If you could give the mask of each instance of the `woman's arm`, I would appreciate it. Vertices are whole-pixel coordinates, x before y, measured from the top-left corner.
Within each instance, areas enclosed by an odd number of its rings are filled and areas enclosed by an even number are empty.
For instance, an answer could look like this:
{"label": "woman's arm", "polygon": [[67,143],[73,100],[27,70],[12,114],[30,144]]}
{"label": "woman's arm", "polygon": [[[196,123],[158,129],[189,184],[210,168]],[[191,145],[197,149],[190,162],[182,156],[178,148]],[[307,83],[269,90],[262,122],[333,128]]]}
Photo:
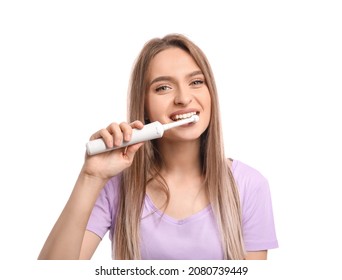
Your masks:
{"label": "woman's arm", "polygon": [[50,233],[39,255],[38,259],[79,259],[82,246],[82,242],[84,237],[87,223],[90,215],[100,191],[106,182],[104,180],[86,175],[82,171],[76,183],[72,193],[65,207]]}
{"label": "woman's arm", "polygon": [[[98,196],[108,180],[112,177],[118,174],[123,170],[131,165],[136,151],[142,146],[142,142],[128,147],[125,149],[120,149],[92,156],[86,156],[83,167],[68,201],[48,237],[40,253],[38,259],[69,259],[90,258],[100,241],[99,238],[86,232],[86,227],[93,208]],[[101,137],[105,142],[107,147],[119,146],[123,140],[129,141],[132,133],[132,128],[142,129],[143,125],[139,120],[130,124],[124,123],[119,124],[114,123],[94,134],[90,139],[93,140]]]}
{"label": "woman's arm", "polygon": [[84,260],[90,260],[92,257],[100,242],[101,242],[101,238],[93,232],[86,230],[84,235],[79,259]]}
{"label": "woman's arm", "polygon": [[246,260],[267,260],[267,253],[268,251],[266,250],[262,250],[264,251],[253,251],[247,252],[246,256]]}

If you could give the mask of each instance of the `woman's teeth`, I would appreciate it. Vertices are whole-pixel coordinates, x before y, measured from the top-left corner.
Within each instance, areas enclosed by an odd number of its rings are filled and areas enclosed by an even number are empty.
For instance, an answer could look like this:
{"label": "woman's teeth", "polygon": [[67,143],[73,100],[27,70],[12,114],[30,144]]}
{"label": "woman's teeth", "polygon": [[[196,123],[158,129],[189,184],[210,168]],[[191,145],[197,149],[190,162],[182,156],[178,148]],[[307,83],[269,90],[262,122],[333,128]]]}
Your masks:
{"label": "woman's teeth", "polygon": [[175,121],[184,119],[189,118],[194,115],[196,115],[196,112],[190,112],[190,113],[175,115],[172,119]]}

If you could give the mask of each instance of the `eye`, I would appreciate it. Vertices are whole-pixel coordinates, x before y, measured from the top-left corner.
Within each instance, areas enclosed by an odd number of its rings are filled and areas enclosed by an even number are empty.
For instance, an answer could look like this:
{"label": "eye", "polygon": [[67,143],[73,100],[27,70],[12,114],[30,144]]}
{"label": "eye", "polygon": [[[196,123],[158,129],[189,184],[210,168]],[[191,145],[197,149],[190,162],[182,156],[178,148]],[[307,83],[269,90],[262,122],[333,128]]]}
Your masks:
{"label": "eye", "polygon": [[189,84],[194,86],[197,87],[198,87],[204,84],[204,80],[200,79],[197,79],[193,81]]}
{"label": "eye", "polygon": [[161,85],[163,86],[159,86],[154,90],[157,92],[164,92],[170,89],[171,89],[171,87],[166,85]]}

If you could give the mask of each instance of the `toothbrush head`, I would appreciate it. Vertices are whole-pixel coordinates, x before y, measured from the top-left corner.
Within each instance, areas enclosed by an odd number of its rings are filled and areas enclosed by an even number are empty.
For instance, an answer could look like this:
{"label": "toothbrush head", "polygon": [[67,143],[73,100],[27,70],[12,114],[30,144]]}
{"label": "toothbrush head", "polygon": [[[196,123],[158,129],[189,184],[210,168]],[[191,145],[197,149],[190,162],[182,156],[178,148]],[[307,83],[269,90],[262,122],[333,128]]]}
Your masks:
{"label": "toothbrush head", "polygon": [[199,116],[197,115],[193,115],[192,117],[193,121],[191,122],[195,123],[199,121]]}
{"label": "toothbrush head", "polygon": [[172,122],[173,123],[168,123],[163,125],[164,130],[167,130],[176,127],[184,125],[184,124],[195,123],[199,121],[199,117],[198,115],[194,115],[189,118],[184,119]]}

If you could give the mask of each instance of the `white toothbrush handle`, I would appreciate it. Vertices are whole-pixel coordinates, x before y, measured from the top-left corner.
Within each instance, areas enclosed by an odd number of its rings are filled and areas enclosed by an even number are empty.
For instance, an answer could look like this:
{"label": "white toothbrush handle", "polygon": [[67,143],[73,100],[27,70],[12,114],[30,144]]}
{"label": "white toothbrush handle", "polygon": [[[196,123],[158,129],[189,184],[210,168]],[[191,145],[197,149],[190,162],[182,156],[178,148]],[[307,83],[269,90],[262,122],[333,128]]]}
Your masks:
{"label": "white toothbrush handle", "polygon": [[94,155],[105,152],[117,149],[138,143],[159,138],[163,136],[164,130],[163,125],[157,121],[146,125],[141,129],[133,129],[131,139],[130,141],[124,141],[121,146],[117,146],[112,148],[107,148],[102,138],[90,141],[86,145],[86,150],[88,155]]}

